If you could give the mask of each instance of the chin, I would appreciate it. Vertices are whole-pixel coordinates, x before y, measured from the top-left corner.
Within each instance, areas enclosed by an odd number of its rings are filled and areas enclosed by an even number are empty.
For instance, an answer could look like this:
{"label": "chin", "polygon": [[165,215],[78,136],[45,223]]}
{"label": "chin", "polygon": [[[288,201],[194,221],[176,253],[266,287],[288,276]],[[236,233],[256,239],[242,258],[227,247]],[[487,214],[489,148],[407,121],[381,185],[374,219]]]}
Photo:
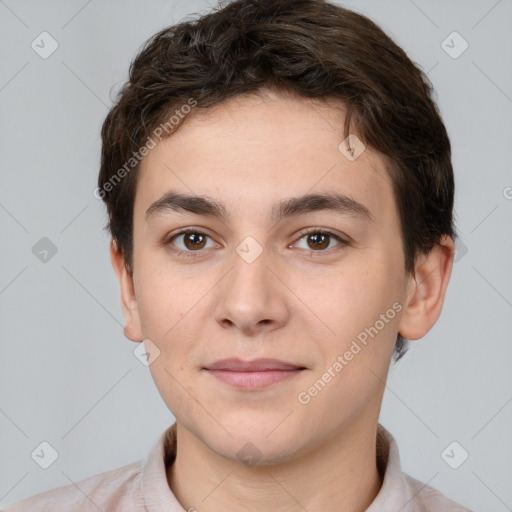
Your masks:
{"label": "chin", "polygon": [[211,439],[212,444],[208,444],[211,449],[221,456],[234,461],[243,463],[244,465],[257,467],[266,466],[272,466],[288,462],[296,458],[299,447],[288,437],[270,439],[263,433],[260,437],[253,437],[251,441],[244,438],[231,439],[226,442],[219,442],[219,439]]}
{"label": "chin", "polygon": [[219,429],[215,430],[200,428],[200,438],[209,448],[221,456],[234,461],[239,461],[250,466],[268,466],[287,462],[295,458],[302,447],[301,443],[305,441],[304,435],[300,428],[290,417],[286,418],[286,414],[270,414],[264,417],[261,412],[257,414],[246,414],[242,417],[238,417],[222,421],[223,426],[232,436],[222,430],[223,434],[219,436]]}

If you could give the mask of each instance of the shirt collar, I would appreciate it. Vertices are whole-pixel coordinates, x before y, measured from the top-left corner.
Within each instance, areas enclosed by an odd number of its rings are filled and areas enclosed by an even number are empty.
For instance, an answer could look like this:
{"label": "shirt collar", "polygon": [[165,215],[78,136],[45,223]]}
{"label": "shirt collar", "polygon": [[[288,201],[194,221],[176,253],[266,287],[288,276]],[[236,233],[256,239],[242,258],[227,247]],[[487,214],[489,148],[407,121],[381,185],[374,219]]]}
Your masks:
{"label": "shirt collar", "polygon": [[366,511],[367,512],[381,512],[384,510],[392,510],[398,512],[413,512],[414,508],[412,491],[402,472],[398,448],[397,444],[391,433],[384,428],[381,424],[378,424],[377,437],[377,463],[383,477],[381,488],[378,494]]}
{"label": "shirt collar", "polygon": [[163,433],[153,447],[142,469],[141,476],[141,485],[146,509],[150,512],[160,512],[164,510],[171,512],[181,512],[185,510],[179,503],[169,487],[167,479],[167,474],[166,470],[167,466],[173,462],[176,455],[176,423],[174,423]]}
{"label": "shirt collar", "polygon": [[[377,463],[382,479],[382,483],[380,491],[366,512],[380,512],[387,510],[413,512],[413,494],[401,470],[400,459],[397,444],[390,432],[385,429],[382,425],[378,423],[377,434]],[[167,480],[166,468],[174,461],[176,454],[176,423],[173,423],[160,437],[153,447],[142,469],[141,476],[141,485],[146,507],[149,512],[159,512],[164,509],[173,512],[184,512],[183,508],[179,503],[169,487]]]}

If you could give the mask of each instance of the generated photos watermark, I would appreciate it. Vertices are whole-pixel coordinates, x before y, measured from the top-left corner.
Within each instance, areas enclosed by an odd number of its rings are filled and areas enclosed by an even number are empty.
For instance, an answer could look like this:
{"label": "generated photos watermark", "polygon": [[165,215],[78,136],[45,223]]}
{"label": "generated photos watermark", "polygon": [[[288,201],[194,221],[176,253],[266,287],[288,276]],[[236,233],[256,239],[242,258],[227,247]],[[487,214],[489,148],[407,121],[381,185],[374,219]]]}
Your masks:
{"label": "generated photos watermark", "polygon": [[133,154],[124,165],[117,170],[102,186],[94,188],[93,195],[98,199],[103,199],[107,193],[112,191],[142,160],[151,150],[155,148],[158,142],[164,138],[164,132],[167,136],[174,131],[197,104],[197,100],[193,98],[189,98],[187,102],[178,109],[176,109],[174,115],[169,118],[166,122],[159,125],[153,130],[152,135],[148,137],[145,143],[140,147],[138,151],[131,153]]}
{"label": "generated photos watermark", "polygon": [[357,339],[352,340],[350,348],[341,355],[338,355],[336,359],[318,379],[306,390],[302,391],[296,396],[300,404],[305,405],[309,404],[313,398],[319,394],[349,363],[358,354],[368,345],[369,337],[372,339],[379,334],[379,333],[403,308],[402,304],[398,302],[394,302],[392,306],[386,312],[381,314],[378,320],[371,326],[366,328],[357,335]]}

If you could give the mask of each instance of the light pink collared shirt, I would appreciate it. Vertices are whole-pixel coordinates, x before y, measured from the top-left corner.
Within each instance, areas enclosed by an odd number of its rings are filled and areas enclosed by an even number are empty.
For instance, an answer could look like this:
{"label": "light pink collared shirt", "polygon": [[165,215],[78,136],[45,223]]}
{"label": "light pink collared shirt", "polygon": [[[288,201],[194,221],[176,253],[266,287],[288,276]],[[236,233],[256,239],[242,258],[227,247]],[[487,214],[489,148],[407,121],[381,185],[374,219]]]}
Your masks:
{"label": "light pink collared shirt", "polygon": [[[176,452],[176,422],[160,436],[151,450],[147,459],[90,477],[79,482],[50,490],[18,502],[7,507],[3,512],[186,512],[174,495],[167,482],[166,468],[174,459]],[[378,424],[377,447],[378,466],[384,477],[380,491],[366,512],[471,512],[470,510],[453,502],[431,487],[424,484],[401,471],[398,448],[394,438],[382,425]]]}

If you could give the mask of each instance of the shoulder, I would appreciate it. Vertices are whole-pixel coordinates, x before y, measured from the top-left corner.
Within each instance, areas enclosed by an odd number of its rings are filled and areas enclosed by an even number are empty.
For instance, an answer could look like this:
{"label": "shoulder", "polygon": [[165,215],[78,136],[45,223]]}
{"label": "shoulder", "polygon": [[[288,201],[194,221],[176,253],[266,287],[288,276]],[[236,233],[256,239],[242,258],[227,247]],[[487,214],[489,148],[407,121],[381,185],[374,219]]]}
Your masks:
{"label": "shoulder", "polygon": [[46,491],[8,506],[2,512],[78,512],[122,510],[127,512],[144,511],[140,478],[144,461],[138,461],[119,468],[98,474],[74,483]]}
{"label": "shoulder", "polygon": [[414,511],[423,512],[429,512],[433,510],[437,512],[472,512],[471,510],[449,499],[431,486],[425,484],[405,473],[402,474],[411,492],[415,506]]}
{"label": "shoulder", "polygon": [[383,477],[383,484],[380,492],[376,499],[374,508],[369,508],[373,512],[390,509],[399,510],[403,512],[472,512],[471,510],[451,500],[432,487],[414,478],[402,471],[397,443],[391,433],[379,423],[377,435],[377,460],[380,472]]}

